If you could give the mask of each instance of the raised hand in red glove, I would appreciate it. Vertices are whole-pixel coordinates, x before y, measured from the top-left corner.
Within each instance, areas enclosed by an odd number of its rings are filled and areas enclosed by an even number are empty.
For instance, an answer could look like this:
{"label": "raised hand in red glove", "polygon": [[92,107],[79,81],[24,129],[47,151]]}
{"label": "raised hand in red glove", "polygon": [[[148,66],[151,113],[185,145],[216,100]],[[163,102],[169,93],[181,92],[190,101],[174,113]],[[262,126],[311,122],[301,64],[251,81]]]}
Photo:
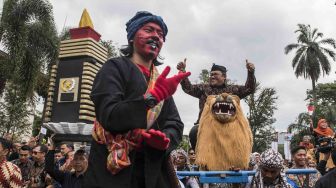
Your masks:
{"label": "raised hand in red glove", "polygon": [[170,141],[170,139],[166,137],[165,133],[162,132],[158,130],[150,129],[150,130],[146,132],[142,132],[142,135],[145,142],[150,146],[156,149],[160,150],[164,150],[168,148]]}
{"label": "raised hand in red glove", "polygon": [[187,77],[191,74],[190,72],[186,72],[186,73],[181,72],[174,76],[170,78],[166,78],[170,71],[170,67],[168,65],[157,79],[153,89],[152,89],[149,91],[157,100],[159,102],[166,99],[174,94],[176,90],[178,85],[181,81],[182,80]]}

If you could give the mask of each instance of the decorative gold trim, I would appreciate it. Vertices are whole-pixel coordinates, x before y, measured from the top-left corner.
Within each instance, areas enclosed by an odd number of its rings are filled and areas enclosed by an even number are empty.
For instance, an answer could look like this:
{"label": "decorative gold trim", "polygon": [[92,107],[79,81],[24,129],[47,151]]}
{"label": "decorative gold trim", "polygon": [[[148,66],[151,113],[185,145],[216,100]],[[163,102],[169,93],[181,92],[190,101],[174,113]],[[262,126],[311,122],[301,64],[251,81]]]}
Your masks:
{"label": "decorative gold trim", "polygon": [[80,109],[79,114],[85,114],[90,115],[94,117],[95,116],[95,112],[94,112],[90,110],[81,110]]}
{"label": "decorative gold trim", "polygon": [[88,104],[94,106],[94,104],[91,100],[85,99],[81,99],[80,102],[80,104]]}
{"label": "decorative gold trim", "polygon": [[80,115],[79,118],[79,119],[83,120],[94,121],[95,119],[95,117],[92,117],[84,115]]}
{"label": "decorative gold trim", "polygon": [[47,116],[51,116],[51,112],[50,111],[46,111],[45,114]]}
{"label": "decorative gold trim", "polygon": [[90,91],[91,94],[92,86],[93,85],[83,84],[82,84],[81,87],[81,89],[86,89]]}
{"label": "decorative gold trim", "polygon": [[49,82],[56,82],[56,79],[52,77],[49,79]]}
{"label": "decorative gold trim", "polygon": [[93,63],[88,62],[84,62],[83,65],[85,66],[89,66],[93,68],[98,71],[99,71],[101,67],[100,67]]}
{"label": "decorative gold trim", "polygon": [[95,77],[97,75],[89,71],[83,71],[83,75],[89,75],[93,77]]}
{"label": "decorative gold trim", "polygon": [[54,92],[48,92],[48,96],[50,96],[50,97],[54,95]]}
{"label": "decorative gold trim", "polygon": [[49,87],[48,90],[50,92],[52,92],[56,89],[53,87]]}
{"label": "decorative gold trim", "polygon": [[97,56],[96,55],[91,53],[92,52],[88,52],[83,50],[84,51],[80,51],[76,53],[64,54],[60,54],[59,57],[60,58],[72,57],[79,56],[87,56],[92,57],[99,61],[103,63],[107,60],[106,58],[102,58]]}
{"label": "decorative gold trim", "polygon": [[87,84],[92,86],[93,85],[93,81],[85,79],[82,79],[82,84]]}
{"label": "decorative gold trim", "polygon": [[100,44],[96,41],[91,38],[83,38],[79,39],[73,39],[61,41],[61,45],[60,45],[61,47],[68,46],[70,44],[75,43],[81,45],[89,44],[93,44],[98,47],[99,47],[99,49],[107,53],[108,52],[107,48],[106,48]]}
{"label": "decorative gold trim", "polygon": [[93,106],[89,105],[84,105],[86,104],[82,105],[81,103],[80,108],[81,109],[87,109],[93,111],[95,111],[95,108]]}
{"label": "decorative gold trim", "polygon": [[95,69],[89,66],[84,66],[83,69],[83,71],[90,71],[96,74],[97,74],[98,70]]}
{"label": "decorative gold trim", "polygon": [[[83,98],[85,94],[88,95],[92,94],[91,93],[91,91],[86,89],[81,89],[81,98]],[[90,97],[87,98],[90,99]]]}
{"label": "decorative gold trim", "polygon": [[52,102],[47,102],[47,106],[52,106]]}
{"label": "decorative gold trim", "polygon": [[58,77],[57,76],[57,74],[55,73],[51,73],[51,77],[54,78]]}
{"label": "decorative gold trim", "polygon": [[104,52],[98,49],[96,46],[92,45],[80,45],[74,44],[73,46],[63,47],[60,48],[60,53],[65,54],[63,53],[68,53],[68,51],[72,51],[73,50],[77,51],[80,50],[87,49],[91,51],[104,58],[104,57],[106,58],[107,57],[107,53]]}
{"label": "decorative gold trim", "polygon": [[95,77],[90,76],[86,75],[83,75],[82,78],[82,80],[89,80],[93,82]]}
{"label": "decorative gold trim", "polygon": [[55,87],[55,82],[50,82],[49,85]]}
{"label": "decorative gold trim", "polygon": [[82,94],[81,97],[82,99],[86,99],[91,100],[90,95],[86,94]]}
{"label": "decorative gold trim", "polygon": [[46,111],[50,111],[51,112],[52,111],[52,107],[48,106],[47,106],[45,110]]}

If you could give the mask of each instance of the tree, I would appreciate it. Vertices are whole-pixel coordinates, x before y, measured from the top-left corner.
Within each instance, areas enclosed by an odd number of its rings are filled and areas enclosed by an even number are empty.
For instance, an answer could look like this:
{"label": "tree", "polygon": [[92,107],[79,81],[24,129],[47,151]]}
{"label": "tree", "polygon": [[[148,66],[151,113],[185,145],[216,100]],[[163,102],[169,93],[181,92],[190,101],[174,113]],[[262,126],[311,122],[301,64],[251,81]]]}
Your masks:
{"label": "tree", "polygon": [[[315,108],[314,113],[317,118],[326,118],[329,123],[331,127],[335,127],[336,123],[336,99],[335,95],[336,91],[336,82],[332,83],[328,83],[318,84],[315,89],[316,89],[316,104]],[[288,132],[293,134],[291,142],[291,146],[294,146],[298,145],[304,135],[311,135],[311,131],[309,127],[309,120],[311,117],[306,113],[300,113],[296,121],[288,126]],[[307,100],[311,99],[313,94],[313,90],[307,90]]]}
{"label": "tree", "polygon": [[[315,114],[317,118],[323,118],[327,119],[331,126],[336,126],[336,94],[335,96],[336,90],[336,82],[332,82],[334,83],[322,83],[317,85],[315,89],[316,97],[316,105],[314,113]],[[307,99],[311,98],[312,94],[313,96],[313,91],[308,89],[307,94]]]}
{"label": "tree", "polygon": [[[335,52],[332,50],[336,48],[335,40],[331,38],[322,39],[324,33],[318,32],[317,28],[311,29],[310,25],[298,24],[298,29],[294,32],[299,34],[297,38],[297,43],[290,44],[285,47],[285,54],[287,54],[293,50],[297,48],[296,53],[292,61],[292,66],[295,71],[296,77],[302,76],[306,79],[311,79],[312,83],[313,97],[313,101],[317,100],[316,99],[315,92],[315,87],[316,83],[320,76],[322,71],[323,75],[330,73],[331,67],[328,57],[335,61],[336,61]],[[323,46],[325,45],[331,46],[332,49]]]}
{"label": "tree", "polygon": [[36,112],[38,113],[34,114],[34,119],[32,129],[32,136],[34,137],[38,135],[40,131],[42,123],[42,113],[40,112]]}
{"label": "tree", "polygon": [[7,133],[9,133],[15,137],[15,138],[28,134],[31,123],[29,122],[29,118],[31,114],[30,110],[28,109],[28,105],[26,101],[21,97],[17,95],[18,88],[14,87],[8,87],[7,85],[6,91],[5,89],[3,100],[0,104],[0,135],[2,136]]}
{"label": "tree", "polygon": [[106,48],[107,48],[108,59],[109,58],[110,58],[118,56],[119,52],[118,54],[118,49],[114,44],[112,40],[101,40],[98,42],[102,45]]}
{"label": "tree", "polygon": [[206,69],[202,69],[201,74],[200,72],[199,79],[200,79],[202,84],[208,84],[209,83],[210,75],[209,71]]}
{"label": "tree", "polygon": [[276,90],[273,88],[260,88],[258,82],[256,92],[248,96],[244,100],[249,107],[249,112],[247,116],[249,121],[253,136],[253,152],[263,152],[269,146],[272,141],[273,135],[275,131],[272,125],[276,120],[273,116],[275,112],[273,111],[277,109],[276,105],[276,101],[278,98],[276,95]]}
{"label": "tree", "polygon": [[25,98],[32,99],[34,98],[34,92],[39,84],[38,80],[43,78],[48,77],[48,71],[52,64],[55,63],[58,55],[58,50],[59,42],[53,18],[52,7],[48,1],[44,0],[4,0],[3,9],[1,17],[0,30],[0,40],[8,55],[7,60],[0,62],[3,64],[0,68],[3,68],[0,72],[4,74],[3,76],[12,85],[16,85],[18,89],[16,93]]}
{"label": "tree", "polygon": [[310,115],[307,113],[300,113],[297,118],[295,122],[290,124],[288,127],[287,131],[288,133],[292,133],[294,134],[306,129],[310,127],[309,120],[310,122]]}

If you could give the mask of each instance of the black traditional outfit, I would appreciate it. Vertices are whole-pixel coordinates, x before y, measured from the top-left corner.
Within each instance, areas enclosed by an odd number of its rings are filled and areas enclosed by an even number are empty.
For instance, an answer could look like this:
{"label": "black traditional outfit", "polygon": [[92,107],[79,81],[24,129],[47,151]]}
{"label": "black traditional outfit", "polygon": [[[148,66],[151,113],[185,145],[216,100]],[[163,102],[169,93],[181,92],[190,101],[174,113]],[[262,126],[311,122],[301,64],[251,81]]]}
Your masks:
{"label": "black traditional outfit", "polygon": [[[85,188],[101,188],[105,187],[122,188],[139,188],[137,187],[156,188],[175,187],[172,183],[170,179],[169,173],[173,172],[167,162],[171,151],[177,147],[182,138],[183,128],[183,124],[180,118],[172,96],[164,101],[161,111],[159,115],[152,125],[151,129],[161,130],[171,140],[167,150],[157,150],[143,143],[143,147],[140,150],[132,149],[128,155],[130,160],[130,164],[119,171],[113,174],[107,168],[108,157],[110,153],[105,144],[101,144],[96,139],[92,141],[88,170],[85,175],[83,186]],[[143,96],[148,88],[148,75],[144,75],[139,67],[127,57],[118,57],[110,60],[106,62],[96,76],[91,93],[91,98],[95,105],[96,117],[103,129],[113,135],[124,135],[130,131],[147,128],[147,112],[148,108],[145,103]],[[120,155],[117,151],[116,155]]]}

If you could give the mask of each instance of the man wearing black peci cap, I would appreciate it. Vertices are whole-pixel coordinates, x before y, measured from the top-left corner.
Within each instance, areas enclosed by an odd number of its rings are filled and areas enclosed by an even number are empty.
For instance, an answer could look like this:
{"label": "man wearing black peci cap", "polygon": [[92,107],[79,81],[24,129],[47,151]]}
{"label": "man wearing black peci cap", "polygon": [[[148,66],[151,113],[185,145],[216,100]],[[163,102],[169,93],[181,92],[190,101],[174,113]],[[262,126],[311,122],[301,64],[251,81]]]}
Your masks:
{"label": "man wearing black peci cap", "polygon": [[[248,74],[247,79],[245,85],[228,85],[226,81],[227,75],[227,71],[226,67],[219,65],[213,64],[210,73],[210,77],[209,84],[192,84],[187,77],[181,81],[181,85],[184,92],[190,95],[199,99],[199,115],[195,125],[190,131],[189,136],[191,144],[193,149],[195,149],[197,137],[198,125],[206,100],[209,95],[217,95],[223,93],[230,93],[238,96],[242,99],[251,94],[255,91],[256,85],[256,81],[254,73],[255,69],[254,65],[246,60],[246,66]],[[185,72],[186,66],[186,58],[184,61],[178,63],[177,68],[180,72]]]}

